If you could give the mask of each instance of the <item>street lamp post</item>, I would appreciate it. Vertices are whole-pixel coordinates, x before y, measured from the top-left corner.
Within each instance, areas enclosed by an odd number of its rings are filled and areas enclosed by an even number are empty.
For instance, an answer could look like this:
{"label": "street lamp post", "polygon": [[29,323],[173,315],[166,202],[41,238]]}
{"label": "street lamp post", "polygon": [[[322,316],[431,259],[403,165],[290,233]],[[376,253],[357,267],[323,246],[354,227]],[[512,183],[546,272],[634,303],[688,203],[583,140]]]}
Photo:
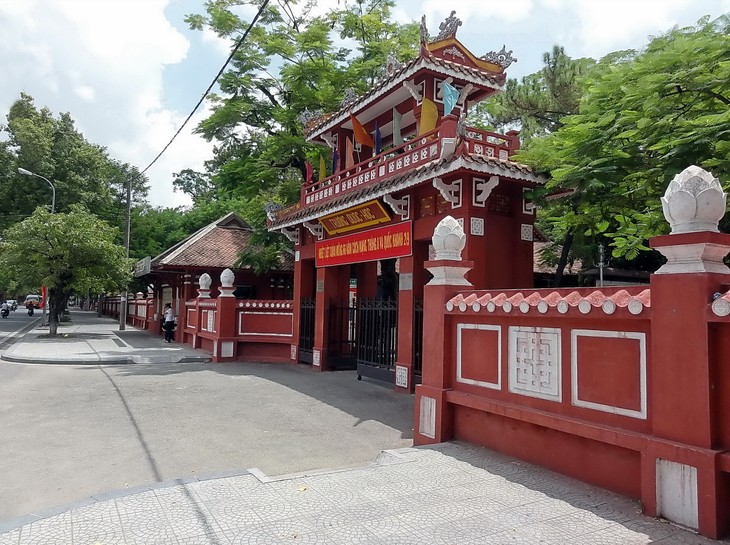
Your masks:
{"label": "street lamp post", "polygon": [[40,178],[46,181],[52,190],[52,204],[51,213],[55,213],[55,188],[53,184],[45,177],[38,174],[32,172],[23,168],[18,168],[18,172],[23,175]]}
{"label": "street lamp post", "polygon": [[[126,257],[129,258],[130,237],[131,225],[131,194],[132,178],[130,178],[127,183],[126,192],[126,213],[125,230],[124,234],[125,242]],[[126,327],[127,312],[128,286],[126,286],[120,298],[119,330],[124,331]]]}
{"label": "street lamp post", "polygon": [[[37,177],[42,179],[46,181],[52,190],[52,197],[51,214],[55,213],[55,186],[46,177],[32,172],[23,168],[18,167],[18,171],[19,173],[26,176]],[[45,327],[46,323],[47,303],[47,296],[44,295],[43,299],[42,318],[42,323]]]}

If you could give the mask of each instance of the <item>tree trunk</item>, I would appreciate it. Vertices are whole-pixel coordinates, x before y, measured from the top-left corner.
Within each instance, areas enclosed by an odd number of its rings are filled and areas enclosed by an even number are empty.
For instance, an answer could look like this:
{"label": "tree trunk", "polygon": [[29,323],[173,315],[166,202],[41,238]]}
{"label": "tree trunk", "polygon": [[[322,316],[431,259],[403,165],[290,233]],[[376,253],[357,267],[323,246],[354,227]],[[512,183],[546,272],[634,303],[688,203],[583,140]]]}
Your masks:
{"label": "tree trunk", "polygon": [[59,319],[59,313],[62,308],[64,295],[62,291],[53,289],[49,290],[49,306],[48,310],[49,314],[49,335],[53,336],[57,335]]}
{"label": "tree trunk", "polygon": [[563,243],[560,257],[554,279],[554,287],[559,288],[561,285],[562,279],[574,238],[574,232],[572,229],[567,233]]}

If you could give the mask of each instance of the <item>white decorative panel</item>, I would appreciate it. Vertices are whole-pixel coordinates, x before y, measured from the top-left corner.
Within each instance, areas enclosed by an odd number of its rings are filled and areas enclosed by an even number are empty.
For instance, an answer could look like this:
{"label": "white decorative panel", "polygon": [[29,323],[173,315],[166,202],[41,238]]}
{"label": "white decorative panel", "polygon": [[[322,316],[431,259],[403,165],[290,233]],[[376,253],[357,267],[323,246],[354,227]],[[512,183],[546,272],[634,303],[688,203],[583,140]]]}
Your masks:
{"label": "white decorative panel", "polygon": [[221,342],[221,352],[220,356],[223,357],[233,357],[233,342],[231,341],[225,341]]}
{"label": "white decorative panel", "polygon": [[395,376],[395,382],[396,386],[407,389],[409,387],[408,382],[408,368],[404,366],[396,365]]}
{"label": "white decorative panel", "polygon": [[207,311],[207,331],[212,332],[214,331],[215,323],[215,311]]}
{"label": "white decorative panel", "polygon": [[529,224],[521,224],[521,240],[526,241],[533,241],[534,236],[533,235],[533,225]]}
{"label": "white decorative panel", "polygon": [[419,410],[419,433],[424,436],[434,439],[435,438],[436,424],[436,399],[429,397],[423,395],[420,399]]}
{"label": "white decorative panel", "polygon": [[562,401],[561,384],[561,365],[560,330],[556,328],[545,328],[514,326],[509,328],[509,391],[513,393],[556,401]]}
{"label": "white decorative panel", "polygon": [[[646,419],[647,415],[646,340],[646,333],[638,332],[608,331],[599,330],[571,330],[571,401],[572,405],[635,418]],[[625,408],[597,403],[579,399],[579,378],[578,341],[579,337],[592,337],[626,339],[635,339],[639,344],[639,375],[640,407],[638,411]]]}
{"label": "white decorative panel", "polygon": [[470,217],[470,235],[484,236],[484,230],[485,222],[484,218],[474,217]]}
{"label": "white decorative panel", "polygon": [[697,471],[695,467],[663,459],[656,459],[656,487],[657,515],[677,523],[694,529],[698,529],[698,506]]}
{"label": "white decorative panel", "polygon": [[319,367],[320,365],[320,360],[321,354],[319,350],[313,350],[313,366],[315,366]]}
{"label": "white decorative panel", "polygon": [[458,218],[457,220],[463,231],[464,227],[464,218]]}
{"label": "white decorative panel", "polygon": [[297,345],[292,344],[291,347],[291,352],[290,356],[291,360],[297,360]]}
{"label": "white decorative panel", "polygon": [[522,210],[524,214],[534,215],[535,207],[531,200],[527,198],[526,193],[530,191],[530,188],[523,188],[523,210]]}
{"label": "white decorative panel", "polygon": [[298,262],[299,262],[301,257],[300,256],[300,252],[301,251],[297,250],[295,252],[295,261]]}

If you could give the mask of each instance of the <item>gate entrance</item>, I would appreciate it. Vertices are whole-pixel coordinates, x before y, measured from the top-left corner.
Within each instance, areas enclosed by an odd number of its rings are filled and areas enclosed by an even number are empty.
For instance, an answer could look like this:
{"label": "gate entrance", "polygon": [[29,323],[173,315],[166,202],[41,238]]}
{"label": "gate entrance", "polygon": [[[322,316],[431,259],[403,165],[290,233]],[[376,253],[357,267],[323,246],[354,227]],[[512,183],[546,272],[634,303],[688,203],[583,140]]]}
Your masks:
{"label": "gate entrance", "polygon": [[364,376],[390,382],[395,382],[395,364],[397,352],[398,309],[396,300],[363,299],[358,302],[357,319],[357,371],[359,380]]}
{"label": "gate entrance", "polygon": [[313,352],[315,333],[315,300],[311,298],[301,300],[300,311],[299,346],[299,362],[313,364]]}

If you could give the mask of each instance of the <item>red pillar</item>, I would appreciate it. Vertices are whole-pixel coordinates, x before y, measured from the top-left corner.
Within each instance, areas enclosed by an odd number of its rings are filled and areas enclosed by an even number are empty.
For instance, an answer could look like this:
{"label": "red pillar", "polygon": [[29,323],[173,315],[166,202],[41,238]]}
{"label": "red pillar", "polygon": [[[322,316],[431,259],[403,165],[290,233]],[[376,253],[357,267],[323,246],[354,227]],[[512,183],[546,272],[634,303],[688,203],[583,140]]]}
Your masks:
{"label": "red pillar", "polygon": [[298,250],[296,253],[294,268],[293,313],[293,335],[291,349],[291,357],[292,363],[297,363],[299,359],[300,326],[301,322],[301,301],[304,299],[309,299],[314,296],[313,289],[315,269],[313,259],[302,260]]}
{"label": "red pillar", "polygon": [[[642,460],[642,502],[645,514],[662,516],[693,526],[691,522],[680,520],[658,502],[658,482],[663,479],[681,500],[683,508],[677,508],[681,516],[693,519],[691,504],[696,501],[696,525],[701,534],[717,539],[730,529],[720,477],[716,447],[717,422],[720,417],[714,402],[715,372],[710,355],[710,331],[707,314],[714,294],[730,281],[730,270],[721,261],[730,249],[730,235],[705,231],[654,237],[650,244],[668,258],[668,263],[651,276],[651,349],[648,398],[655,440],[650,442]],[[694,489],[688,492],[687,482],[694,482]],[[686,483],[676,475],[690,476]],[[661,464],[670,468],[661,469]]]}
{"label": "red pillar", "polygon": [[223,286],[219,288],[220,294],[216,300],[215,330],[216,338],[214,345],[213,362],[235,361],[237,357],[238,323],[238,313],[237,300],[233,294],[234,288],[231,286]]}
{"label": "red pillar", "polygon": [[338,291],[338,278],[339,276],[337,267],[321,267],[316,270],[315,301],[315,338],[313,350],[313,369],[323,371],[328,370],[327,360],[328,356],[329,334],[330,330],[329,323],[329,307],[331,300],[335,299]]}
{"label": "red pillar", "polygon": [[449,440],[453,437],[453,416],[451,408],[446,399],[446,393],[450,388],[453,365],[452,356],[452,334],[445,310],[445,303],[460,289],[473,287],[464,277],[473,266],[473,262],[460,260],[466,237],[462,229],[453,217],[448,216],[437,225],[434,232],[433,243],[436,253],[436,260],[426,262],[425,267],[433,274],[433,278],[424,288],[423,366],[422,371],[422,383],[416,387],[414,431],[414,445],[437,443]]}
{"label": "red pillar", "polygon": [[397,391],[410,393],[413,387],[413,346],[414,296],[413,283],[414,255],[400,258],[399,263],[398,319],[397,355],[395,369],[395,386]]}

